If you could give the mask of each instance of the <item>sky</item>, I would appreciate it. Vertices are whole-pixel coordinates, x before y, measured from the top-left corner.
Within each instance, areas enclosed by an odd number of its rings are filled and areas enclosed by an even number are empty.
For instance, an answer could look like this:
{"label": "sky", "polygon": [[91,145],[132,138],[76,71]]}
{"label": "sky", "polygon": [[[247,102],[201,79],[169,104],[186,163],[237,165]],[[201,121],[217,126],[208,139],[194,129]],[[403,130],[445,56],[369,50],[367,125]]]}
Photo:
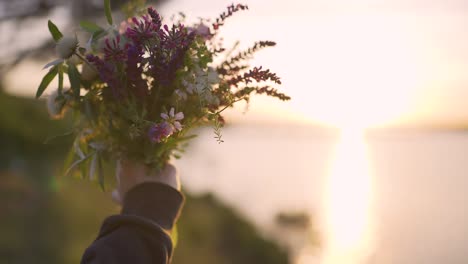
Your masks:
{"label": "sky", "polygon": [[[284,1],[246,0],[250,11],[233,18],[224,30],[227,42],[242,36],[243,42],[251,42],[261,38],[271,39],[278,42],[277,48],[260,53],[256,62],[269,66],[284,78],[283,90],[293,96],[291,107],[314,120],[340,125],[350,122],[366,125],[390,122],[407,122],[445,124],[468,122],[468,109],[465,105],[465,100],[468,96],[468,15],[468,4],[464,1],[417,1],[413,0],[381,1],[359,0],[352,1],[338,0],[302,1],[298,0]],[[162,9],[169,14],[181,10],[195,16],[211,16],[231,1],[198,1],[174,0]]]}
{"label": "sky", "polygon": [[[299,0],[282,1],[272,0],[244,0],[250,7],[249,11],[237,15],[229,20],[222,32],[227,44],[240,40],[243,48],[258,40],[275,40],[278,47],[260,52],[252,65],[262,65],[275,71],[283,80],[282,90],[292,96],[293,100],[286,104],[262,98],[250,108],[252,112],[283,114],[287,116],[301,116],[310,121],[339,126],[366,126],[399,123],[433,124],[438,125],[454,124],[461,125],[468,123],[468,108],[465,103],[468,92],[468,3],[464,1],[440,1],[401,0],[385,1],[357,0],[317,0],[313,1]],[[222,0],[172,0],[160,8],[161,13],[166,16],[181,11],[193,18],[202,17],[215,17],[232,1]],[[11,92],[33,95],[42,74],[36,64],[26,64],[19,67],[7,80]],[[19,78],[26,71],[31,72],[30,78]],[[48,34],[45,25],[42,32]]]}

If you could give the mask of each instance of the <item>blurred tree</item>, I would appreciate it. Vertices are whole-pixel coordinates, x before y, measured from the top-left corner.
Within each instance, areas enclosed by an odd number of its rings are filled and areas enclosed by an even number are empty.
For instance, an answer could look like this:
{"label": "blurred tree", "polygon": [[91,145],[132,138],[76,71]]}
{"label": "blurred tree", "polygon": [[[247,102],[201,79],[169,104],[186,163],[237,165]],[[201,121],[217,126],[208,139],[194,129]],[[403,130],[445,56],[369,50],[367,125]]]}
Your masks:
{"label": "blurred tree", "polygon": [[296,258],[300,255],[303,249],[308,248],[315,250],[319,248],[320,244],[319,235],[316,231],[311,217],[308,213],[299,211],[295,212],[282,212],[276,215],[275,220],[277,227],[276,236],[281,238],[281,241],[285,246],[290,254],[292,264],[298,261],[294,258]]}
{"label": "blurred tree", "polygon": [[0,90],[0,151],[0,213],[0,257],[0,263],[37,263],[37,259],[45,259],[53,263],[61,263],[63,256],[62,252],[56,250],[61,244],[64,234],[61,222],[61,212],[52,206],[54,199],[51,192],[53,185],[53,166],[55,162],[64,152],[67,144],[59,141],[47,146],[43,143],[45,138],[51,133],[59,133],[65,129],[64,122],[53,122],[49,119],[42,101],[14,97],[6,94]]}
{"label": "blurred tree", "polygon": [[[51,14],[61,8],[65,7],[69,9],[71,14],[69,24],[75,26],[77,21],[86,20],[95,20],[103,16],[103,0],[61,0],[0,0],[0,30],[11,34],[2,34],[0,41],[0,80],[14,67],[24,60],[29,59],[35,59],[44,60],[52,55],[54,43],[50,37],[43,40],[34,37],[35,41],[28,39],[26,44],[20,33],[32,28],[31,25],[44,25],[43,29],[44,35],[48,34],[46,26],[47,20]],[[157,6],[169,0],[111,0],[111,5],[114,10],[118,10],[125,6],[127,11],[131,7],[140,6],[146,2],[151,5]]]}
{"label": "blurred tree", "polygon": [[179,243],[174,256],[173,264],[198,263],[235,264],[239,263],[248,264],[255,264],[262,263],[275,264],[288,263],[288,255],[285,250],[280,247],[275,243],[260,236],[252,224],[243,219],[233,210],[220,203],[211,195],[206,195],[195,198],[188,198],[179,223]]}
{"label": "blurred tree", "polygon": [[65,133],[69,129],[68,120],[54,121],[50,120],[43,101],[26,98],[15,97],[7,94],[0,89],[0,144],[2,147],[0,151],[0,170],[7,170],[19,174],[29,175],[34,174],[32,180],[44,186],[48,184],[51,164],[51,160],[56,160],[62,156],[70,146],[71,142],[71,138],[58,138],[45,145],[45,140],[52,135],[60,135]]}
{"label": "blurred tree", "polygon": [[277,224],[283,227],[288,228],[292,228],[305,229],[309,227],[310,225],[310,216],[307,214],[303,212],[292,212],[288,213],[284,212],[280,212],[276,217],[276,220]]}

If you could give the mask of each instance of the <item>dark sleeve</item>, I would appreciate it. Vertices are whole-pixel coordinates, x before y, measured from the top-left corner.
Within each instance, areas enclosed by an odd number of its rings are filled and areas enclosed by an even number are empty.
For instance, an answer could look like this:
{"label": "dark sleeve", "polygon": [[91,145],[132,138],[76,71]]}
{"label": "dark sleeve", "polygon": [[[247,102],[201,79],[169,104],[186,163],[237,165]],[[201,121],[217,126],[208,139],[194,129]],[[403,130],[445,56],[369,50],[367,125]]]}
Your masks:
{"label": "dark sleeve", "polygon": [[172,255],[172,242],[168,232],[172,229],[175,222],[179,214],[184,199],[181,193],[174,189],[164,184],[156,183],[144,183],[135,187],[126,194],[121,214],[108,217],[104,222],[97,238],[84,253],[81,264],[127,264],[131,263],[140,264],[165,264],[169,263]]}

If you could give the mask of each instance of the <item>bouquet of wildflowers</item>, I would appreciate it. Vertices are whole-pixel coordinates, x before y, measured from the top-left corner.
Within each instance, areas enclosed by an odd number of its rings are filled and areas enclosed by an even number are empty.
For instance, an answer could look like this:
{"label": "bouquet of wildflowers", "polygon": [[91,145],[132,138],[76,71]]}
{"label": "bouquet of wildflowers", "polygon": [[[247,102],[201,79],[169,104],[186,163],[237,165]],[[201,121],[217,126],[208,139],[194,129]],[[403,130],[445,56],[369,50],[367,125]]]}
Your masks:
{"label": "bouquet of wildflowers", "polygon": [[[73,133],[76,137],[69,158],[69,172],[81,167],[81,172],[92,179],[96,176],[103,185],[102,165],[104,161],[125,157],[145,164],[152,168],[159,169],[172,157],[179,157],[187,140],[195,136],[187,134],[193,127],[213,123],[216,140],[222,142],[220,130],[224,122],[222,112],[242,100],[248,102],[252,94],[264,94],[286,100],[291,99],[273,87],[281,82],[277,75],[260,67],[250,68],[248,61],[257,50],[276,45],[270,41],[259,41],[247,50],[235,53],[235,48],[228,51],[224,49],[218,34],[226,19],[238,11],[248,9],[245,5],[232,5],[215,20],[203,20],[191,26],[185,26],[180,22],[164,26],[161,16],[151,7],[143,15],[123,22],[118,26],[114,25],[108,0],[105,0],[105,11],[109,25],[105,28],[89,22],[81,22],[80,26],[90,37],[85,45],[80,45],[76,37],[64,36],[50,20],[49,29],[55,41],[58,59],[46,65],[49,69],[38,88],[36,97],[40,97],[54,78],[58,75],[58,88],[47,98],[48,108],[52,117],[59,118],[68,110],[73,114]],[[70,89],[64,88],[64,75],[69,75]]]}

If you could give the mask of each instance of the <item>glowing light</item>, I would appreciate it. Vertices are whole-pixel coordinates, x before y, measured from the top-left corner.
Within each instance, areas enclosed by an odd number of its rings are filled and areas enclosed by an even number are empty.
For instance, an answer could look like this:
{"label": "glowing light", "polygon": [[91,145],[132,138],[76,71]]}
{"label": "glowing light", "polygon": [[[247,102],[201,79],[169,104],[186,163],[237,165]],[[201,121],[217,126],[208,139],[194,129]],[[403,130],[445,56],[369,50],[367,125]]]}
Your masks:
{"label": "glowing light", "polygon": [[363,263],[372,248],[372,225],[371,212],[372,190],[372,180],[370,175],[363,129],[355,128],[343,129],[340,141],[337,146],[335,157],[327,183],[327,188],[325,212],[327,227],[323,264],[335,264],[342,263],[355,264]]}
{"label": "glowing light", "polygon": [[[304,75],[307,81],[307,89],[301,90],[300,96],[293,96],[297,108],[315,119],[328,124],[340,127],[365,127],[395,122],[407,113],[411,107],[416,92],[422,84],[424,77],[421,72],[420,62],[417,56],[410,32],[402,25],[387,17],[381,17],[370,14],[364,15],[331,17],[323,20],[320,28],[312,28],[313,32],[310,39],[313,49],[308,52],[306,60],[308,73]],[[304,86],[304,79],[298,78],[290,81],[296,86],[300,87]]]}

